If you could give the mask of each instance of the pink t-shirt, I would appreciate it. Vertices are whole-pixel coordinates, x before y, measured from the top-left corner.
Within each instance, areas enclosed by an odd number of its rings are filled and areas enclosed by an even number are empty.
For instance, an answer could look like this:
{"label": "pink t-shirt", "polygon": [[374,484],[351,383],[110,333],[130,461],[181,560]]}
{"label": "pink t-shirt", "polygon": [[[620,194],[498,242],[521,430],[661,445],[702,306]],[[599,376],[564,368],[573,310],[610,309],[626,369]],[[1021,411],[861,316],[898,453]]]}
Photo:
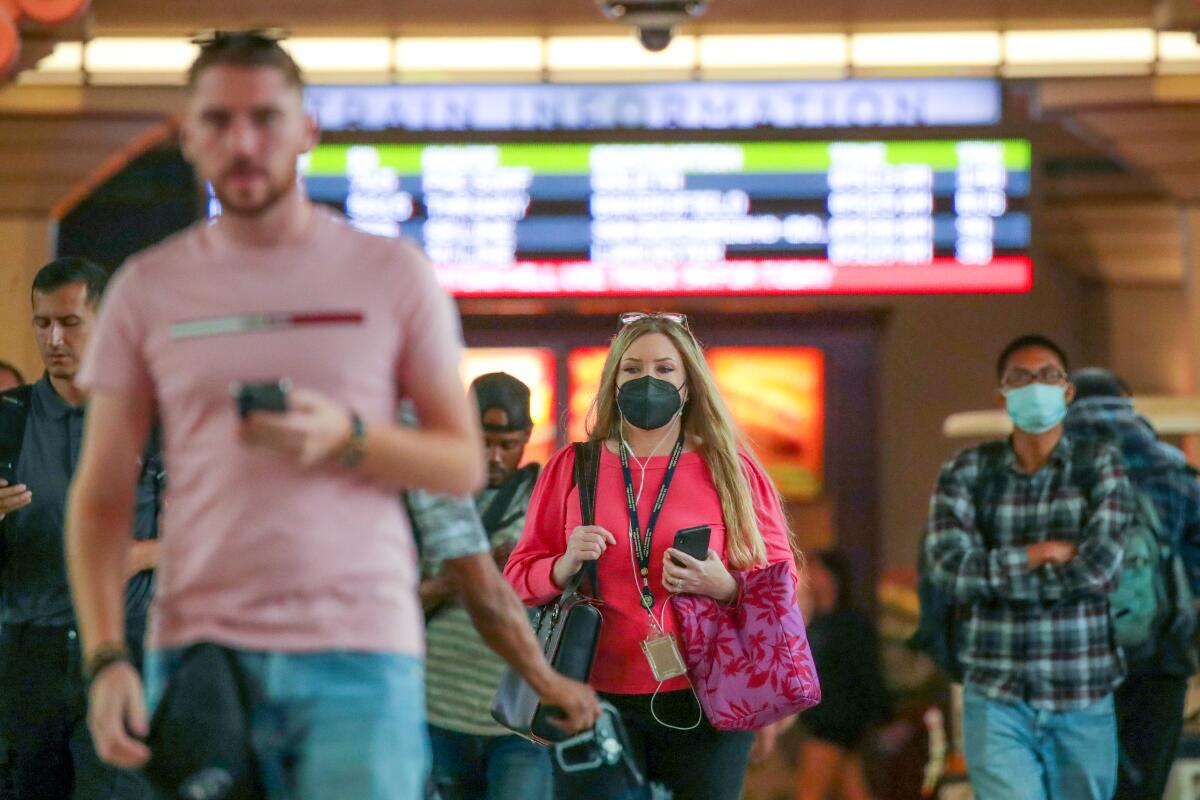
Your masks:
{"label": "pink t-shirt", "polygon": [[[603,449],[596,490],[595,523],[613,533],[617,545],[608,547],[597,563],[603,623],[590,683],[599,691],[617,694],[651,694],[659,688],[640,645],[650,631],[650,619],[641,604],[640,584],[628,528],[629,516],[619,455]],[[504,568],[504,575],[528,605],[541,605],[561,595],[551,576],[554,563],[564,554],[570,533],[581,523],[578,490],[573,484],[574,452],[569,446],[550,459],[535,486],[522,536]],[[709,467],[698,452],[682,454],[652,540],[649,582],[656,602],[654,610],[668,632],[675,634],[679,628],[662,582],[663,558],[677,530],[698,525],[711,525],[710,548],[726,561],[724,516]],[[747,477],[769,564],[784,561],[794,565],[787,523],[770,480],[750,459],[742,457],[741,465]],[[645,527],[670,462],[668,455],[646,459],[645,482],[638,508],[640,524]],[[663,683],[663,692],[689,688],[686,676]],[[631,462],[635,489],[641,482],[641,470]]]}
{"label": "pink t-shirt", "polygon": [[419,252],[409,244],[361,233],[335,214],[319,208],[302,240],[284,247],[256,248],[233,243],[216,224],[200,223],[132,259],[116,274],[105,299],[80,382],[90,390],[153,395],[162,421],[168,482],[151,636],[154,647],[167,648],[208,640],[240,648],[298,652],[338,649],[421,653],[422,642],[414,546],[396,492],[332,467],[301,469],[274,452],[241,443],[231,383],[287,378],[296,386],[315,390],[358,412],[367,423],[392,423],[405,387],[459,359],[462,345],[458,314]]}

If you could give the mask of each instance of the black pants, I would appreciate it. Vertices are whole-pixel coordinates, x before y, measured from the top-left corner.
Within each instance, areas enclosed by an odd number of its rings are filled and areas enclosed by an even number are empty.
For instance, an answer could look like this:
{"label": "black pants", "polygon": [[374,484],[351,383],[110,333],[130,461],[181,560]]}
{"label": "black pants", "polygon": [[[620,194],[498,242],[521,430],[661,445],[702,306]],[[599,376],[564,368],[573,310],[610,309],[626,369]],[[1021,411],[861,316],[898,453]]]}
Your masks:
{"label": "black pants", "polygon": [[[677,731],[659,724],[650,713],[651,695],[602,695],[604,699],[620,711],[634,759],[648,782],[658,784],[672,792],[674,800],[736,800],[740,795],[754,737],[750,732],[718,732],[701,716],[700,726],[690,731]],[[600,768],[578,773],[563,773],[556,762],[555,789],[558,800],[581,800],[593,798],[616,800],[640,795],[632,794],[627,772],[622,766]],[[701,714],[697,701],[689,690],[659,694],[653,710],[661,720],[679,727],[689,727]]]}
{"label": "black pants", "polygon": [[[81,650],[74,628],[54,626],[4,625],[0,631],[0,739],[6,743],[9,775],[16,800],[144,800],[151,795],[139,776],[104,764],[96,754],[86,723],[86,690],[81,674]],[[131,633],[131,652],[140,666],[143,619]]]}
{"label": "black pants", "polygon": [[1114,694],[1120,752],[1117,797],[1121,800],[1162,800],[1181,733],[1187,683],[1187,678],[1171,676],[1142,676],[1130,675]]}

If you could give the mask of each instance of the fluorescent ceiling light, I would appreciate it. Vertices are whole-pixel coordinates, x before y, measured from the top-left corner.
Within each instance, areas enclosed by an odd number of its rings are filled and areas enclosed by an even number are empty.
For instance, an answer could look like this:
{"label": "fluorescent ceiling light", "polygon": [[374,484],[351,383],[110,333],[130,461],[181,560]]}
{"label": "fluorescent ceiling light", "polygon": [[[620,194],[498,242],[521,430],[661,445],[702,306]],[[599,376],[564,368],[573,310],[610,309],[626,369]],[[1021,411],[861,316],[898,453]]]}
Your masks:
{"label": "fluorescent ceiling light", "polygon": [[184,74],[198,53],[199,47],[184,39],[123,37],[102,37],[91,40],[83,47],[83,66],[92,81],[98,83],[112,82],[179,83],[183,81]]}
{"label": "fluorescent ceiling light", "polygon": [[1195,72],[1200,63],[1200,45],[1192,33],[1184,32],[1163,32],[1158,35],[1158,73],[1168,73]]}
{"label": "fluorescent ceiling light", "polygon": [[814,34],[810,35],[708,35],[700,37],[698,53],[701,70],[704,74],[778,71],[779,77],[786,77],[797,72],[830,71],[843,70],[847,64],[847,36],[840,34]]}
{"label": "fluorescent ceiling light", "polygon": [[34,68],[25,70],[17,76],[17,83],[28,85],[75,85],[83,82],[83,45],[79,42],[59,42],[54,45],[52,52],[39,60]]}
{"label": "fluorescent ceiling light", "polygon": [[857,68],[920,67],[926,66],[947,67],[997,67],[1001,60],[1001,38],[999,32],[989,31],[972,32],[888,33],[869,33],[853,34],[850,42],[851,64]]}
{"label": "fluorescent ceiling light", "polygon": [[83,67],[83,46],[81,42],[59,42],[54,45],[54,49],[50,54],[38,61],[36,68],[38,72],[53,73],[76,73],[81,71]]}
{"label": "fluorescent ceiling light", "polygon": [[305,38],[301,37],[282,41],[282,46],[290,53],[306,76],[315,81],[360,80],[388,81],[391,77],[392,53],[392,41],[387,37],[330,38],[320,37]]}
{"label": "fluorescent ceiling light", "polygon": [[683,36],[675,37],[667,48],[660,52],[646,51],[633,35],[592,37],[572,36],[551,37],[547,39],[547,67],[552,77],[563,77],[587,80],[603,80],[609,78],[619,78],[624,80],[663,79],[666,73],[676,77],[687,77],[696,67],[696,42],[693,37]]}
{"label": "fluorescent ceiling light", "polygon": [[[1004,34],[1004,52],[1005,72],[1012,75],[1113,73],[1118,72],[1141,71],[1154,61],[1156,53],[1155,32],[1149,29],[1113,29],[1107,30],[1033,31],[1010,31]],[[1114,70],[1118,64],[1132,69]]]}
{"label": "fluorescent ceiling light", "polygon": [[1196,35],[1188,32],[1165,32],[1158,35],[1159,59],[1163,61],[1200,61],[1200,45],[1197,41]]}
{"label": "fluorescent ceiling light", "polygon": [[543,66],[543,40],[539,37],[406,37],[395,41],[395,65],[402,77],[408,73],[440,73],[450,75],[465,73],[540,73]]}

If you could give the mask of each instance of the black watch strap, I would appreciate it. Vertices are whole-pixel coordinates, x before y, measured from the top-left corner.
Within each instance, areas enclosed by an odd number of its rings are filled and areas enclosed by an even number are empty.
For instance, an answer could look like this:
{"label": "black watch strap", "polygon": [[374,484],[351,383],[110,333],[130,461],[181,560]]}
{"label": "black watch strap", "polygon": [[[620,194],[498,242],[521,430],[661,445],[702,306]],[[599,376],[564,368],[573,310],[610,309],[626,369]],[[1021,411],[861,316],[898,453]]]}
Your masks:
{"label": "black watch strap", "polygon": [[85,661],[83,670],[85,681],[89,687],[103,671],[117,663],[132,663],[129,652],[124,644],[112,644],[99,646]]}

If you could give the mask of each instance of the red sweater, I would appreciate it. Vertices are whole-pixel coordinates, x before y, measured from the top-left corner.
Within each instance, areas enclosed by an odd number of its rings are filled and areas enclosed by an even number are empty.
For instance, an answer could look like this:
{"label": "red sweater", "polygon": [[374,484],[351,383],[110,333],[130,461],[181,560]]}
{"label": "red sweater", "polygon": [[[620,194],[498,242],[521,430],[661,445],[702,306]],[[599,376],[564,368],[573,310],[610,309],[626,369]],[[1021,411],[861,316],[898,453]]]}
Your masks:
{"label": "red sweater", "polygon": [[[650,630],[649,617],[640,603],[640,580],[636,575],[620,459],[606,447],[602,451],[596,498],[596,524],[612,532],[618,544],[609,546],[597,563],[603,623],[590,683],[599,691],[616,694],[649,694],[659,688],[640,646]],[[568,446],[550,459],[534,490],[523,534],[503,571],[523,601],[532,606],[542,605],[562,594],[550,575],[554,564],[565,552],[568,536],[581,522],[577,488],[573,487],[574,450]],[[657,602],[653,611],[663,619],[668,632],[676,633],[677,624],[662,581],[663,552],[672,545],[675,531],[698,525],[711,525],[710,547],[725,561],[725,528],[720,503],[708,466],[696,451],[682,454],[653,537],[649,582]],[[741,462],[747,474],[769,562],[794,562],[784,516],[769,478],[743,455]],[[650,458],[639,505],[639,517],[643,532],[664,476],[669,456]],[[663,692],[688,688],[687,679],[681,676],[662,685]],[[630,465],[636,493],[642,472],[632,460]]]}

